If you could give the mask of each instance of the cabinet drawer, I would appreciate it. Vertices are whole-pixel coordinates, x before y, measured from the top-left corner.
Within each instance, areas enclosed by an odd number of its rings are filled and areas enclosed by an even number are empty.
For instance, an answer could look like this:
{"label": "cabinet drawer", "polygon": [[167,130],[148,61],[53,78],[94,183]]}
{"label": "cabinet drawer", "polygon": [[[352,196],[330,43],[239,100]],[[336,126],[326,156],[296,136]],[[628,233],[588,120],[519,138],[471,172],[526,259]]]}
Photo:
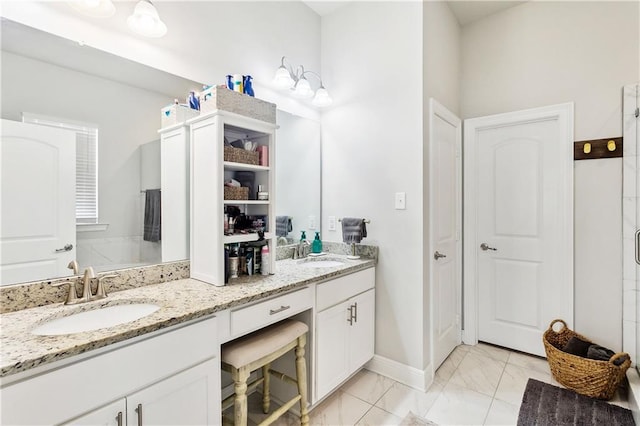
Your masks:
{"label": "cabinet drawer", "polygon": [[247,307],[231,311],[230,318],[231,336],[236,337],[261,328],[268,325],[289,317],[304,310],[312,307],[313,301],[313,296],[311,288],[305,286],[305,288],[281,295]]}
{"label": "cabinet drawer", "polygon": [[370,268],[355,273],[316,285],[316,310],[321,311],[327,308],[350,298],[367,290],[375,287],[375,268]]}

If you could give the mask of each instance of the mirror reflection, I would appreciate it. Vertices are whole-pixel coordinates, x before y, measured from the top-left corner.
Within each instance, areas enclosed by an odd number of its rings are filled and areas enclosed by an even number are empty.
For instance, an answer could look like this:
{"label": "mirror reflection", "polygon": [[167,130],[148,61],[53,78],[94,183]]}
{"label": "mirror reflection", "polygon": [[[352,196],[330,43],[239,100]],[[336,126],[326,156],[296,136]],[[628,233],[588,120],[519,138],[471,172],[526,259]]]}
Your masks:
{"label": "mirror reflection", "polygon": [[[33,146],[20,145],[25,167],[8,167],[3,155],[2,173],[2,270],[1,285],[73,275],[73,270],[66,268],[70,260],[76,259],[82,268],[93,266],[97,272],[160,263],[162,259],[161,244],[150,231],[145,234],[145,202],[147,190],[160,189],[160,110],[175,98],[183,99],[188,92],[201,87],[201,83],[188,80],[4,19],[1,24],[1,108],[3,120],[48,124],[51,132],[68,133],[76,140],[75,152],[53,164],[40,167],[33,160]],[[293,226],[288,238],[298,241],[301,229],[320,230],[320,135],[319,122],[278,111],[277,158],[277,214],[291,217]],[[71,213],[65,215],[62,193],[51,186],[55,179],[44,170],[71,171],[75,165],[76,170],[98,178],[94,188],[86,175],[71,196],[74,200]],[[86,171],[87,163],[95,157],[95,171]],[[60,231],[62,217],[66,218],[66,232]],[[95,135],[97,150],[91,151],[91,140]],[[74,202],[84,196],[84,204]],[[8,262],[20,266],[12,269]],[[41,237],[53,234],[55,238]]]}

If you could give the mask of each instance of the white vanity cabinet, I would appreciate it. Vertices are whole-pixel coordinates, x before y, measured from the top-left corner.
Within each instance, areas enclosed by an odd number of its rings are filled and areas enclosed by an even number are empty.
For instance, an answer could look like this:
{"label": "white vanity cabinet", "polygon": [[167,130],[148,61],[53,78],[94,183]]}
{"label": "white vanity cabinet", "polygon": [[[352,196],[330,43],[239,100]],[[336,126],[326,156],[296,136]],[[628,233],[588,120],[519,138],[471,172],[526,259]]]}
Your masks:
{"label": "white vanity cabinet", "polygon": [[[258,241],[258,233],[224,235],[224,208],[230,205],[237,206],[247,215],[267,217],[265,238],[269,244],[271,273],[275,267],[275,134],[276,124],[251,118],[221,110],[215,110],[189,120],[191,147],[190,157],[191,171],[191,215],[190,219],[191,239],[190,259],[191,265],[191,277],[212,284],[220,286],[224,285],[224,244]],[[260,147],[267,147],[269,162],[264,166],[224,160],[224,150],[225,140],[231,142],[242,140],[256,143]],[[255,178],[253,192],[257,191],[259,184],[268,192],[268,200],[257,200],[255,194],[250,194],[248,200],[224,199],[224,182],[235,176],[237,172],[252,173]]]}
{"label": "white vanity cabinet", "polygon": [[326,396],[374,356],[375,316],[375,269],[372,268],[316,285],[315,360],[315,402]]}
{"label": "white vanity cabinet", "polygon": [[178,327],[166,332],[157,332],[129,344],[119,344],[113,349],[106,348],[96,355],[3,386],[1,390],[2,414],[0,423],[13,425],[50,424],[96,424],[121,425],[184,424],[213,425],[220,423],[220,375],[219,344],[217,340],[217,323],[214,317]]}

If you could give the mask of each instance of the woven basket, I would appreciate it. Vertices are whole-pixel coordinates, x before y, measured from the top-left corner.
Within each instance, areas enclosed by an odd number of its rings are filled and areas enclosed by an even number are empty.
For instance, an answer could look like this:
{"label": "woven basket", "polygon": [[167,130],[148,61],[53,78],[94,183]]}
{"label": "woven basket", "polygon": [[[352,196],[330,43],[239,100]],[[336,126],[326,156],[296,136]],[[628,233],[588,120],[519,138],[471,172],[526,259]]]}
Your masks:
{"label": "woven basket", "polygon": [[224,146],[224,161],[255,165],[257,165],[259,161],[259,153],[256,151],[248,151],[244,149],[237,148],[226,146]]}
{"label": "woven basket", "polygon": [[[589,339],[569,329],[566,323],[559,318],[551,322],[548,329],[543,336],[543,341],[548,361],[553,377],[564,386],[580,394],[599,399],[610,400],[614,395],[618,386],[625,376],[626,371],[631,365],[630,357],[625,353],[617,353],[608,361],[593,360],[570,354],[561,350],[573,336],[583,340],[592,343]],[[624,356],[628,357],[621,365],[617,366],[612,362]],[[561,323],[563,327],[557,333],[552,327],[557,323]]]}
{"label": "woven basket", "polygon": [[232,187],[224,186],[224,200],[248,200],[249,188],[247,187]]}

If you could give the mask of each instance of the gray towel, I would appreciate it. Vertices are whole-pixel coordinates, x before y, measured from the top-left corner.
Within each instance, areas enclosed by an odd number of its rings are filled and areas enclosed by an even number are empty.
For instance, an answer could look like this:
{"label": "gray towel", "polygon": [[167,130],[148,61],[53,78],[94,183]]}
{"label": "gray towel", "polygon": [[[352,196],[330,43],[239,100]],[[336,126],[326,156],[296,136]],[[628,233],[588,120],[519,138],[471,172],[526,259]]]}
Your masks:
{"label": "gray towel", "polygon": [[276,216],[276,236],[281,237],[286,237],[291,230],[293,229],[292,224],[291,218],[288,216]]}
{"label": "gray towel", "polygon": [[146,189],[145,203],[144,226],[143,238],[145,241],[156,242],[161,241],[161,193],[160,189]]}
{"label": "gray towel", "polygon": [[367,237],[367,232],[365,222],[365,220],[360,218],[342,218],[342,227],[343,243],[360,243],[363,238]]}

